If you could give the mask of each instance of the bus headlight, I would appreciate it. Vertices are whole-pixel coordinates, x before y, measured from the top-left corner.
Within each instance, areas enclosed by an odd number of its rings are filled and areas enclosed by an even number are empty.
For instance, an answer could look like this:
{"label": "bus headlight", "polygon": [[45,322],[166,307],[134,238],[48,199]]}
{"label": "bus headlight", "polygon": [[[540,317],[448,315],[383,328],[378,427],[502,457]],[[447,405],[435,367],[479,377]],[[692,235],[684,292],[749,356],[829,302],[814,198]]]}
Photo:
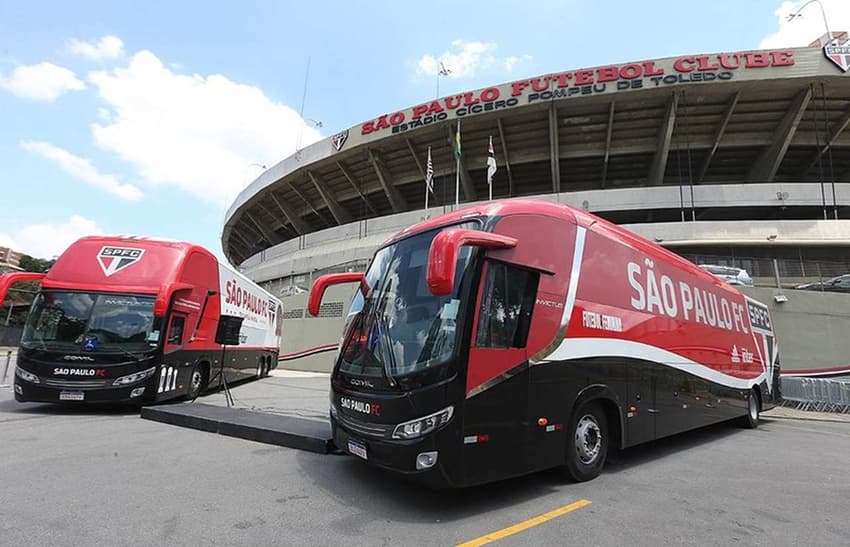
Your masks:
{"label": "bus headlight", "polygon": [[396,426],[393,433],[392,438],[397,439],[410,439],[424,436],[449,423],[453,415],[453,406],[449,406],[444,409],[430,415],[403,423]]}
{"label": "bus headlight", "polygon": [[156,367],[152,367],[143,371],[120,377],[116,379],[113,383],[114,386],[119,386],[133,384],[146,379],[150,377],[154,374]]}
{"label": "bus headlight", "polygon": [[41,383],[39,379],[36,375],[31,373],[16,366],[15,369],[15,375],[25,381],[36,384]]}

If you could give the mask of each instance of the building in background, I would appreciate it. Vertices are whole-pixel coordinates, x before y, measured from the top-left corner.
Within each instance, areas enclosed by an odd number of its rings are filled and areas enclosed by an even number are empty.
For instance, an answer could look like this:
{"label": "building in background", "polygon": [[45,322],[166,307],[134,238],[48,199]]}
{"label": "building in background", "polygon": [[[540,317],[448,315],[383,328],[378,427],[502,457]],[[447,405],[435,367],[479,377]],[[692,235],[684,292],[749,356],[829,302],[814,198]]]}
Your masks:
{"label": "building in background", "polygon": [[[626,227],[698,263],[745,269],[756,286],[788,288],[850,272],[850,130],[850,50],[845,33],[833,33],[844,45],[693,55],[615,64],[543,75],[449,96],[378,116],[311,145],[268,169],[239,195],[226,215],[222,236],[223,252],[247,275],[284,299],[286,325],[299,336],[286,336],[282,353],[302,357],[321,347],[335,348],[351,290],[342,291],[320,318],[306,318],[303,304],[312,279],[323,272],[362,271],[378,245],[394,233],[421,220],[455,208],[456,196],[461,207],[488,199],[488,147],[491,137],[497,166],[492,189],[494,199],[530,196],[573,204]],[[429,151],[432,159],[434,192],[424,210]],[[458,124],[462,125],[460,160],[456,157]]]}
{"label": "building in background", "polygon": [[0,246],[0,273],[11,271],[16,271],[20,270],[20,261],[23,254],[6,247]]}

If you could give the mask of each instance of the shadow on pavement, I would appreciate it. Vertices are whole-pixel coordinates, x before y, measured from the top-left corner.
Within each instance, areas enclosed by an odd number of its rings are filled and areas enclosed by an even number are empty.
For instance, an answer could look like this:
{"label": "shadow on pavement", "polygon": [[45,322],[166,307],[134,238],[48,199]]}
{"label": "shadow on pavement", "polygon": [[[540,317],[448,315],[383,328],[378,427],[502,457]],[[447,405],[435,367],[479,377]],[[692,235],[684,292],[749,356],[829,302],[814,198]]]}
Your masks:
{"label": "shadow on pavement", "polygon": [[84,405],[41,403],[21,403],[13,400],[0,401],[0,413],[36,415],[34,414],[46,415],[122,415],[139,414],[140,405],[88,403]]}
{"label": "shadow on pavement", "polygon": [[[552,469],[494,483],[462,489],[446,490],[432,490],[412,479],[375,468],[351,456],[332,456],[320,458],[302,453],[297,456],[302,470],[319,489],[348,506],[361,508],[362,513],[357,521],[349,523],[353,526],[364,526],[372,519],[414,522],[450,522],[512,506],[557,492],[570,493],[571,484],[559,469]],[[655,441],[617,452],[603,471],[603,475],[615,476],[633,467],[679,454],[745,431],[732,422],[718,424]],[[586,494],[577,494],[576,499]]]}

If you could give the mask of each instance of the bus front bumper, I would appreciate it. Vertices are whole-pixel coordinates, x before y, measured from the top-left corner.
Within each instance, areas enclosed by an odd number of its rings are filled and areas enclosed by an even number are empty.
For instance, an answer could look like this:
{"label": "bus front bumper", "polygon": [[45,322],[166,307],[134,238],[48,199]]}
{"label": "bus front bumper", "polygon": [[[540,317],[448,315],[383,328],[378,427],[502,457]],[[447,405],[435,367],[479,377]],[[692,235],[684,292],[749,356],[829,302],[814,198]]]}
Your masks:
{"label": "bus front bumper", "polygon": [[[332,431],[334,443],[339,450],[364,460],[369,464],[395,473],[399,473],[419,480],[434,488],[441,488],[462,486],[451,477],[449,464],[452,459],[446,451],[441,452],[438,447],[447,445],[439,441],[444,430],[423,438],[405,441],[370,438],[356,433],[351,433],[335,419],[331,418]],[[428,460],[429,456],[419,457],[424,454],[431,455],[436,460],[430,467],[422,468],[423,460]],[[419,459],[419,468],[416,467]]]}
{"label": "bus front bumper", "polygon": [[15,399],[19,402],[40,402],[66,404],[105,403],[127,403],[140,404],[153,401],[156,389],[147,384],[115,387],[87,388],[78,388],[70,386],[60,388],[31,383],[16,377],[14,384]]}

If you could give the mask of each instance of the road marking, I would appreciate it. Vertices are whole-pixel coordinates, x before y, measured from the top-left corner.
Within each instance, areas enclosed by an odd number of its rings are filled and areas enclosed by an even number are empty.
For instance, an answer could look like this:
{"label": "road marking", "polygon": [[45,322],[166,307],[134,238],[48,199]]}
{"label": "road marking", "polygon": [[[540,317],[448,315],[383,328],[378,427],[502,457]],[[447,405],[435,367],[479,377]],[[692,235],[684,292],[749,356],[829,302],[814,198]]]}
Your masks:
{"label": "road marking", "polygon": [[515,534],[586,506],[591,504],[590,500],[583,499],[573,503],[502,529],[479,537],[458,545],[457,547],[475,547],[487,544]]}

